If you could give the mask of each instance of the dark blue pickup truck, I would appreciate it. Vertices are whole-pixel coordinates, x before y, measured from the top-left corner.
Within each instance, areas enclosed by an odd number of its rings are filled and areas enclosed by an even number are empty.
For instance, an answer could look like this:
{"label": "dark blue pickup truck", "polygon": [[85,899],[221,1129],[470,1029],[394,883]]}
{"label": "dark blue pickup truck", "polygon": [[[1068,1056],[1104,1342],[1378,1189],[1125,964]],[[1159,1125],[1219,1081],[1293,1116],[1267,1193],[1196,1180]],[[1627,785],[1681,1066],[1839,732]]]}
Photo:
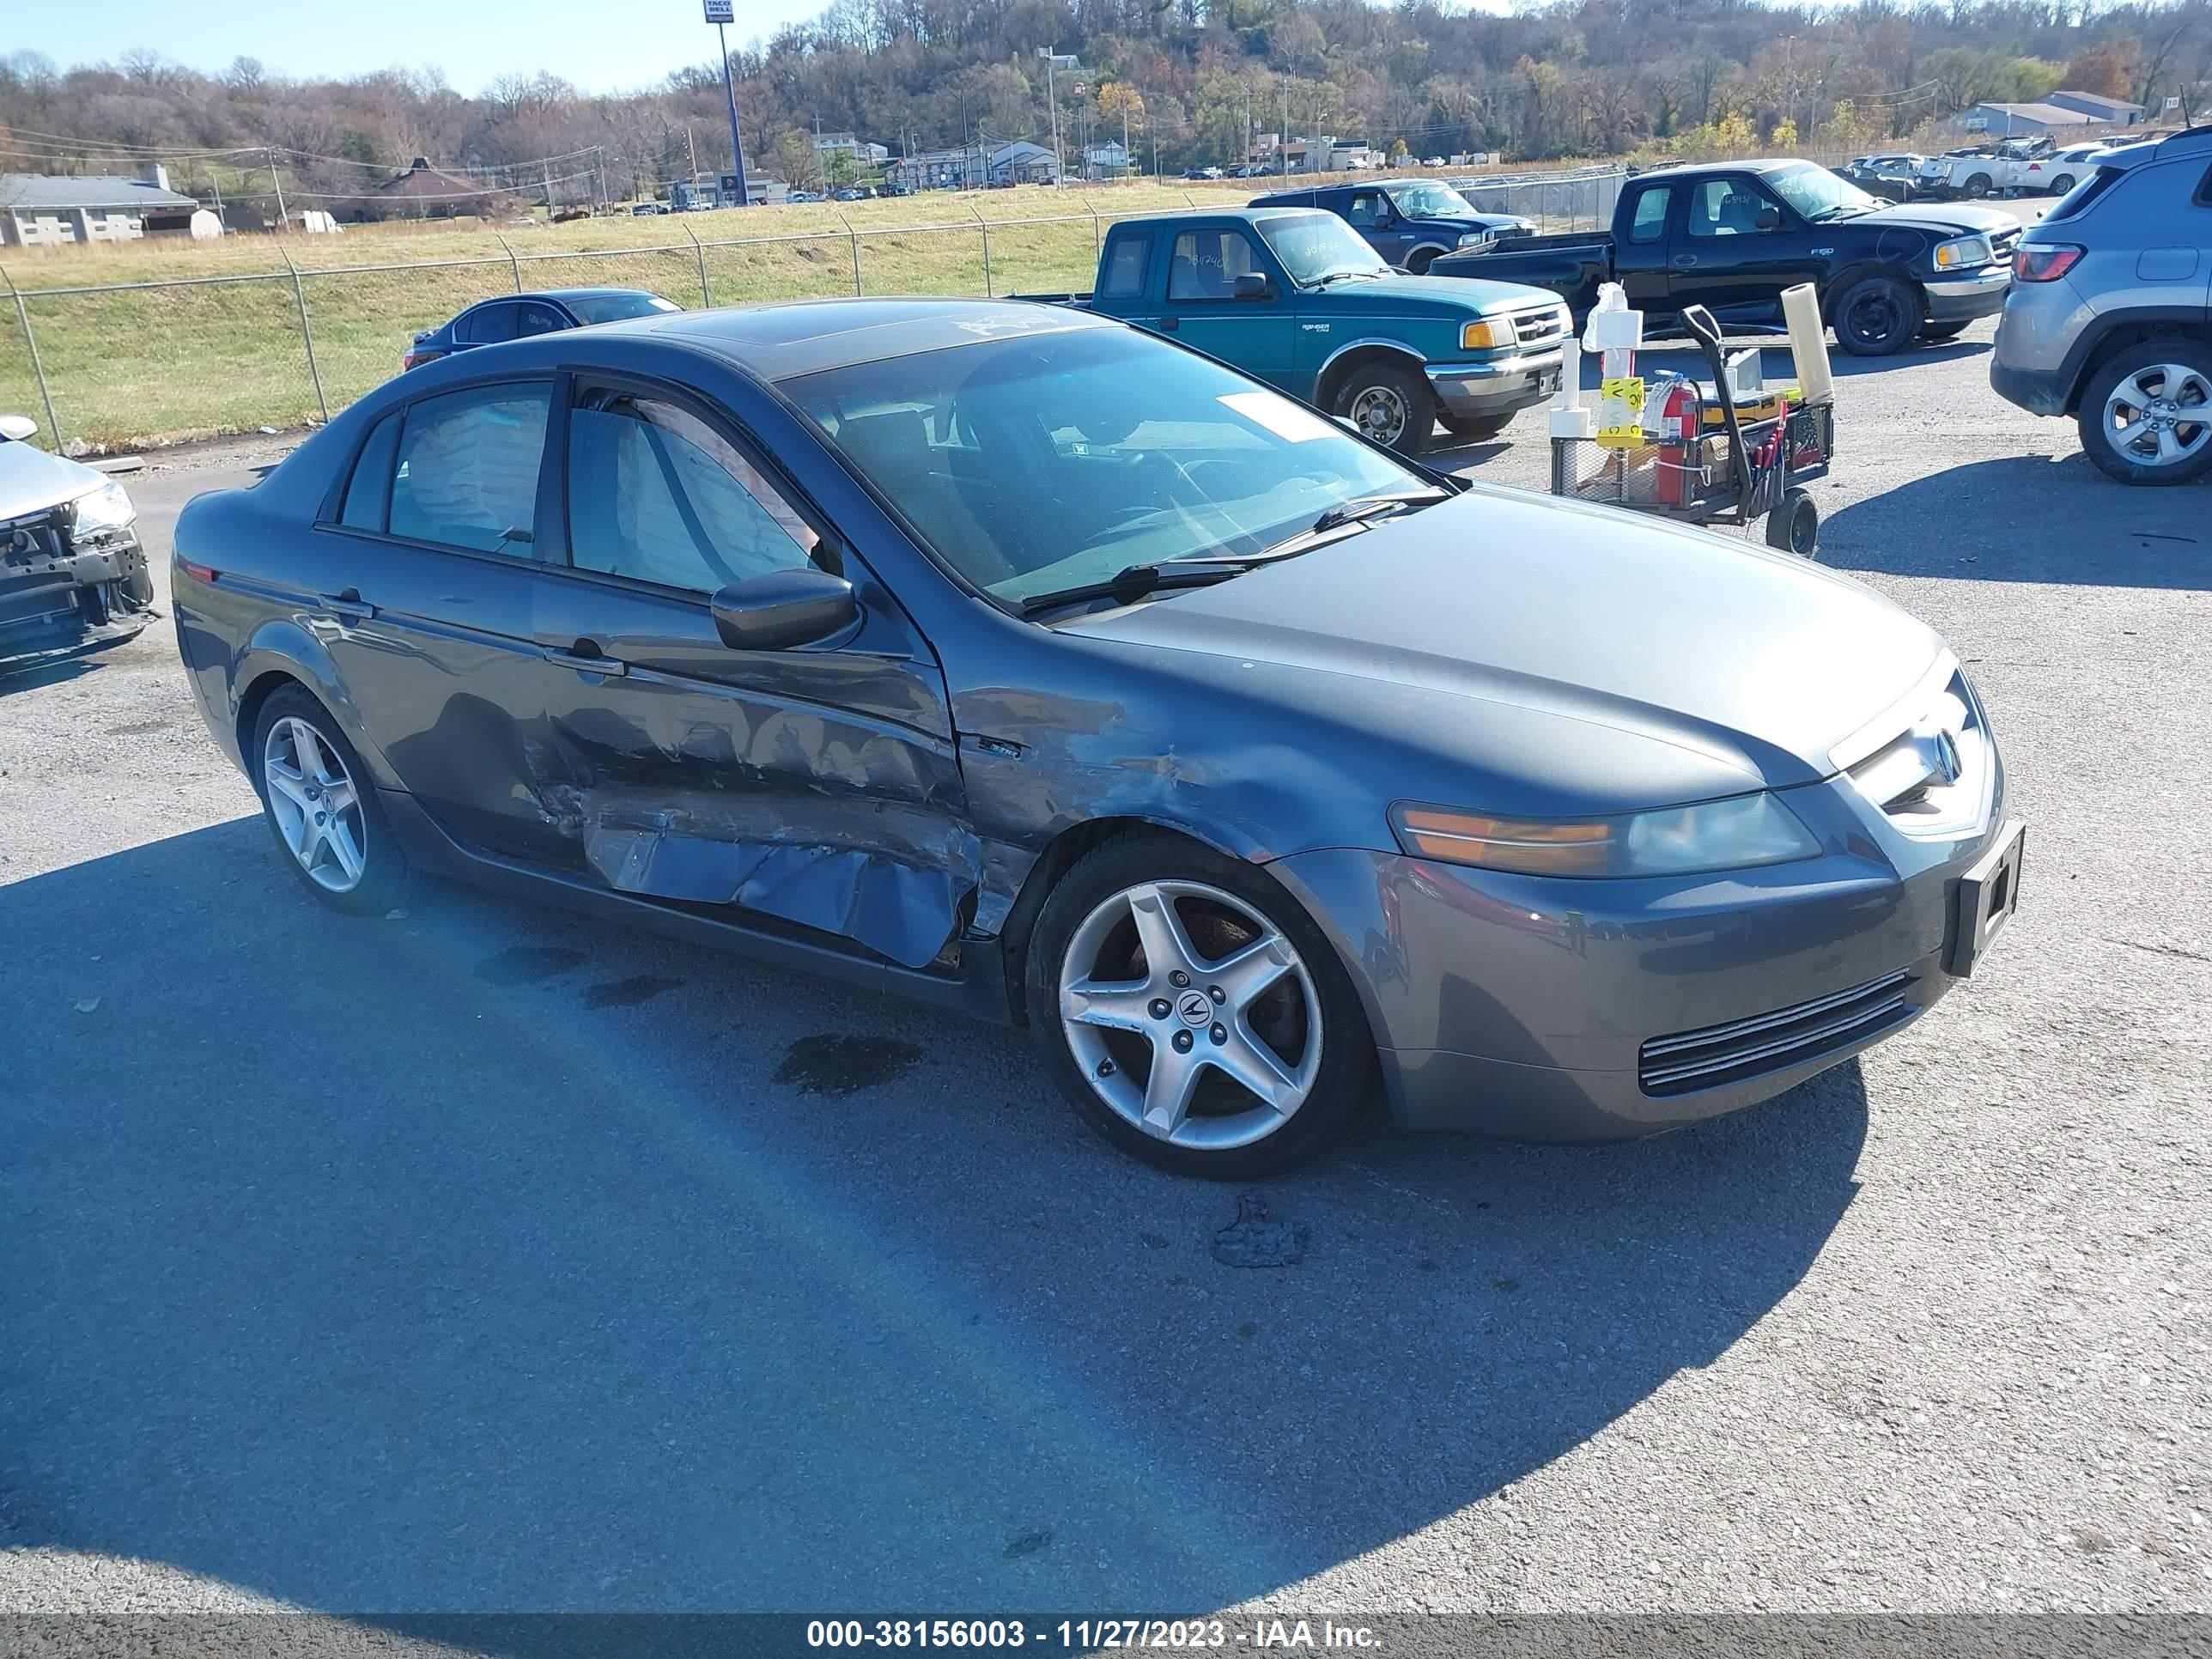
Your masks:
{"label": "dark blue pickup truck", "polygon": [[1480,212],[1449,185],[1433,179],[1405,179],[1280,192],[1254,199],[1251,207],[1317,207],[1346,220],[1387,262],[1415,274],[1425,272],[1431,262],[1441,255],[1514,241],[1533,234],[1534,226],[1516,216]]}

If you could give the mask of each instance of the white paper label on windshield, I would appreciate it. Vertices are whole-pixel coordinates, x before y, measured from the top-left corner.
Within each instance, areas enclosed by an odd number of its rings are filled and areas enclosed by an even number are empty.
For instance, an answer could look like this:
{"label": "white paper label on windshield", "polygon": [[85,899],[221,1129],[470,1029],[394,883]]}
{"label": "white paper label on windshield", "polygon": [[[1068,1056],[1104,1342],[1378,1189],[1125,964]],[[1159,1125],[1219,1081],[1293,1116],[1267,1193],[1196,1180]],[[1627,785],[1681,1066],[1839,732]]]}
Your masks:
{"label": "white paper label on windshield", "polygon": [[1237,414],[1293,443],[1340,434],[1341,428],[1333,426],[1328,421],[1276,394],[1268,392],[1258,391],[1222,395],[1217,400]]}

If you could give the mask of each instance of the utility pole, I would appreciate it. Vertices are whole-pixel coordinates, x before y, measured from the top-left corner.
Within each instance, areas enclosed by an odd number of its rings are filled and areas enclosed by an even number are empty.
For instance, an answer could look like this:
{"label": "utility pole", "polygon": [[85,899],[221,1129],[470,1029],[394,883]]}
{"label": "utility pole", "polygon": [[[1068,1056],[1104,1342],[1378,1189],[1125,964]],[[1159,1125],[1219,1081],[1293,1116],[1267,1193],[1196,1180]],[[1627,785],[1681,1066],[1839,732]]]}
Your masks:
{"label": "utility pole", "polygon": [[1048,104],[1050,107],[1054,157],[1053,182],[1058,185],[1064,161],[1061,148],[1056,105],[1056,78],[1059,58],[1053,48],[1042,49],[1048,65]]}
{"label": "utility pole", "polygon": [[690,174],[691,184],[696,192],[699,181],[699,171],[696,160],[696,140],[690,125],[687,123],[686,129],[686,137],[690,165]]}
{"label": "utility pole", "polygon": [[288,228],[289,222],[274,149],[266,151],[278,212],[278,228],[282,230]]}
{"label": "utility pole", "polygon": [[734,21],[734,0],[703,0],[705,19],[716,26],[725,84],[726,106],[732,143],[734,173],[737,184],[737,207],[748,206],[750,198],[738,107],[735,100],[733,72],[726,42],[726,25]]}
{"label": "utility pole", "polygon": [[1279,176],[1287,177],[1287,146],[1290,120],[1289,88],[1287,80],[1284,80],[1280,86],[1282,106],[1282,129],[1278,137],[1279,162]]}
{"label": "utility pole", "polygon": [[1238,161],[1238,165],[1249,164],[1253,149],[1253,130],[1250,106],[1251,88],[1249,82],[1242,82],[1241,86],[1243,98],[1244,117],[1243,153]]}

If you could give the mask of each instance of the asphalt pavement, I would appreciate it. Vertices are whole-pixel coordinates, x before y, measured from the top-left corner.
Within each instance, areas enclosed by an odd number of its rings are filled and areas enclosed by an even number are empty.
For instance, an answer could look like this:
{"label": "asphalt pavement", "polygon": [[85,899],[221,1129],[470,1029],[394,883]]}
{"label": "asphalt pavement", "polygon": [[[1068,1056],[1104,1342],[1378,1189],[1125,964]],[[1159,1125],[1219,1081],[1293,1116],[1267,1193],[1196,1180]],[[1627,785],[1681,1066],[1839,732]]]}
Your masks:
{"label": "asphalt pavement", "polygon": [[[1278,1267],[1228,1266],[1214,1247],[1247,1194],[1153,1175],[1091,1139],[1010,1034],[528,906],[441,890],[386,920],[344,920],[302,896],[187,699],[166,621],[129,644],[0,680],[0,921],[10,986],[0,1040],[0,1612],[290,1606],[346,1613],[532,1609],[994,1609],[1994,1610],[2212,1609],[2212,1405],[2207,1389],[2212,978],[2212,525],[2204,488],[2126,490],[2087,465],[2067,423],[2030,418],[1987,390],[1988,323],[1954,344],[1844,369],[1820,554],[1930,620],[1952,640],[1986,700],[2030,833],[2020,915],[1978,976],[1894,1041],[1763,1108],[1630,1146],[1541,1150],[1368,1131],[1322,1164],[1256,1194],[1302,1248]],[[234,448],[133,477],[165,591],[168,526],[190,495],[247,478]],[[1538,415],[1452,460],[1486,478],[1540,488],[1547,447]]]}

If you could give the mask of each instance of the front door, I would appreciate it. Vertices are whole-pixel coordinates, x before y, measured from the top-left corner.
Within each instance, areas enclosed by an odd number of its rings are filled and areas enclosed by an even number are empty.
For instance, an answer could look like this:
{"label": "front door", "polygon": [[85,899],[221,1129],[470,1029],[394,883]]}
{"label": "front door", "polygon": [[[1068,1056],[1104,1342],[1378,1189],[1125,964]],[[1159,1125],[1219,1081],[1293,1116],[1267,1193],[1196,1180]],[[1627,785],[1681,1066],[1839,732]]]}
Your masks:
{"label": "front door", "polygon": [[[566,568],[549,572],[535,621],[547,668],[529,789],[546,804],[580,870],[613,890],[831,934],[910,969],[928,965],[952,936],[977,879],[977,845],[968,818],[941,671],[931,650],[890,594],[722,413],[676,388],[578,374],[556,426],[564,476],[556,498]],[[811,565],[843,574],[859,593],[863,618],[848,635],[785,651],[732,650],[719,638],[708,601],[717,589],[753,576]]]}
{"label": "front door", "polygon": [[1818,280],[1825,261],[1812,250],[1832,233],[1808,223],[1748,173],[1688,181],[1688,199],[1680,236],[1673,243],[1671,291],[1674,308],[1702,303],[1723,320],[1760,321],[1779,313],[1779,295],[1789,286]]}
{"label": "front door", "polygon": [[[1273,261],[1243,228],[1233,226],[1206,226],[1178,233],[1172,247],[1161,329],[1183,343],[1285,391],[1292,390],[1297,331],[1295,297]],[[1237,297],[1237,278],[1252,271],[1267,275],[1270,287],[1265,297]]]}
{"label": "front door", "polygon": [[1346,213],[1347,221],[1380,256],[1394,265],[1401,265],[1415,240],[1395,210],[1388,193],[1379,189],[1359,189],[1353,191]]}

